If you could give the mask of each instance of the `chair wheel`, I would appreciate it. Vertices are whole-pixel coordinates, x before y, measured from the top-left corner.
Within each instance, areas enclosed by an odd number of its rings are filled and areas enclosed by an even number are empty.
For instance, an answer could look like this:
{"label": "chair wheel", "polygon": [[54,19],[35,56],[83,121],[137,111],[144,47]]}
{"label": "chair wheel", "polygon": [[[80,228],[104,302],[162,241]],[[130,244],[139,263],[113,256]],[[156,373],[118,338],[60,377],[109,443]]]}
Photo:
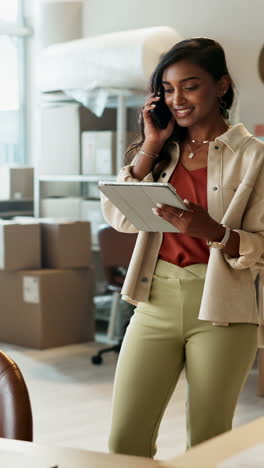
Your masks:
{"label": "chair wheel", "polygon": [[93,357],[92,355],[91,362],[95,365],[100,365],[103,361],[102,357],[99,355],[94,355]]}

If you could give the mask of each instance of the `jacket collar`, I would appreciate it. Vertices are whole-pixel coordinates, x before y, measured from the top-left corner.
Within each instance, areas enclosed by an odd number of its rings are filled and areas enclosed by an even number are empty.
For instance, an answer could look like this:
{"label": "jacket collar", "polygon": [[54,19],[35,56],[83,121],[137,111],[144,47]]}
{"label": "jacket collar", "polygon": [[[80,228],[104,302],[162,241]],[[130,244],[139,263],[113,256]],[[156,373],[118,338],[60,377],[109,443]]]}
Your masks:
{"label": "jacket collar", "polygon": [[237,152],[252,136],[252,134],[248,132],[248,131],[242,123],[239,123],[231,127],[224,133],[215,139],[215,141],[220,141],[224,143],[233,153]]}

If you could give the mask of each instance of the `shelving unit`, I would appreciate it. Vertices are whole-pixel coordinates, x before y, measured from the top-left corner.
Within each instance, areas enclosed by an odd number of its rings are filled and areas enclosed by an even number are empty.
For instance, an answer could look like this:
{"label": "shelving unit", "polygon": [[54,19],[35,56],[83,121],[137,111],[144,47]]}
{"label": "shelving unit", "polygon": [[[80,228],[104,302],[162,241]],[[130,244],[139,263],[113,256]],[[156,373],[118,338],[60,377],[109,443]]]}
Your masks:
{"label": "shelving unit", "polygon": [[[116,125],[117,148],[116,157],[116,162],[117,172],[122,166],[122,162],[126,147],[127,117],[127,108],[138,108],[142,106],[144,99],[144,95],[132,90],[112,90],[109,94],[105,108],[117,108]],[[116,176],[106,175],[38,175],[38,167],[35,171],[34,196],[34,215],[38,218],[41,214],[40,209],[40,205],[42,197],[41,190],[41,184],[44,182],[64,182],[89,183],[95,183],[102,179],[107,180],[115,180]],[[73,101],[65,96],[65,99],[59,101],[61,104]],[[56,102],[53,98],[49,101],[52,103]],[[45,96],[45,103],[49,102]]]}
{"label": "shelving unit", "polygon": [[36,177],[35,181],[34,196],[35,201],[34,206],[34,216],[38,218],[41,214],[40,210],[41,194],[41,182],[68,182],[87,183],[91,183],[91,182],[95,183],[102,179],[111,181],[116,179],[116,176],[106,175],[99,175],[101,176],[96,175],[92,176],[86,175],[66,175],[60,176],[56,175],[52,176],[45,175]]}
{"label": "shelving unit", "polygon": [[31,199],[23,199],[19,200],[1,200],[0,203],[0,218],[5,219],[11,219],[16,216],[33,216],[33,200]]}
{"label": "shelving unit", "polygon": [[[131,90],[116,90],[109,94],[105,108],[116,109],[116,168],[118,173],[123,164],[123,159],[126,148],[127,126],[127,110],[130,108],[140,108],[145,100],[144,95]],[[36,218],[42,216],[41,209],[41,201],[44,197],[44,192],[47,191],[47,183],[52,183],[61,184],[70,182],[78,184],[78,188],[81,197],[85,198],[89,197],[91,191],[92,185],[96,184],[101,180],[105,180],[112,181],[116,180],[116,175],[106,175],[102,174],[86,175],[76,175],[71,174],[67,175],[40,175],[37,166],[35,169],[34,194],[34,214]],[[101,286],[105,281],[100,262],[99,247],[96,243],[92,244],[93,258],[96,272],[95,277],[99,296]],[[76,102],[65,95],[62,95],[62,98],[57,101],[51,96],[49,102],[47,96],[44,96],[44,102],[42,101],[43,106],[58,104],[59,105]],[[102,334],[101,341],[107,344],[114,344],[117,340],[111,340]],[[62,193],[64,189],[57,189],[58,194]],[[105,317],[102,319],[107,322]],[[101,321],[102,317],[98,317]]]}

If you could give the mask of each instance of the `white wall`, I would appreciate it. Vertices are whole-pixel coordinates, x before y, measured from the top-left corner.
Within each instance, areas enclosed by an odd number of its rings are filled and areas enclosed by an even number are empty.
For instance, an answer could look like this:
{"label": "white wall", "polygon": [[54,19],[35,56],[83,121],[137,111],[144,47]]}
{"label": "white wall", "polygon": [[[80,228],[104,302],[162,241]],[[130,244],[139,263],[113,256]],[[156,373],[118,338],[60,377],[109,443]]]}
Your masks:
{"label": "white wall", "polygon": [[[36,60],[39,52],[42,46],[43,38],[40,37],[40,30],[42,25],[40,24],[39,11],[41,4],[54,2],[51,0],[24,0],[26,21],[28,25],[32,26],[33,30],[33,36],[29,39],[28,46],[28,59],[29,63],[28,86],[29,90],[28,97],[28,121],[29,135],[28,148],[29,152],[27,157],[29,165],[34,165],[37,158],[36,155],[39,150],[40,134],[41,130],[40,126],[39,111],[40,101],[39,92],[36,87],[35,78],[35,74]],[[77,25],[74,23],[74,27],[71,26],[67,40],[70,40],[77,37]],[[71,3],[75,2],[79,4],[83,0],[56,0],[56,2],[69,2]],[[62,36],[66,39],[66,33],[63,29],[63,25],[59,25],[58,29],[58,33],[65,34]],[[79,19],[75,17],[75,22]],[[48,29],[50,25],[47,25],[47,32]],[[52,24],[52,28],[56,25]],[[44,41],[48,41],[46,37]],[[64,18],[62,18],[62,24]],[[53,38],[54,36],[54,30],[53,32]]]}
{"label": "white wall", "polygon": [[257,72],[258,55],[264,42],[264,0],[131,0],[85,0],[83,22],[83,30],[84,36],[91,36],[116,31],[161,25],[173,26],[184,38],[195,36],[206,36],[219,41],[226,51],[228,65],[232,76],[239,90],[240,98],[240,120],[244,122],[251,132],[255,124],[264,122],[264,86],[261,82]]}

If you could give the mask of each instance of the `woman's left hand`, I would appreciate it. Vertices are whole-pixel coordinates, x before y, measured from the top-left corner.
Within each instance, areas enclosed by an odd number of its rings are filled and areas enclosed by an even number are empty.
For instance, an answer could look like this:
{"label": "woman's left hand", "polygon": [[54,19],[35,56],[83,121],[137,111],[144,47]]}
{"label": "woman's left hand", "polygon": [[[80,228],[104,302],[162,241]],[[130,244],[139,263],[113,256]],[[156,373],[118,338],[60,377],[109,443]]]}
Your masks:
{"label": "woman's left hand", "polygon": [[210,217],[207,211],[202,207],[187,200],[184,200],[188,212],[168,205],[161,204],[157,204],[155,209],[153,207],[153,213],[161,217],[180,230],[180,232],[190,236],[204,239],[208,239],[216,241],[220,241],[223,237],[226,229],[220,224]]}

